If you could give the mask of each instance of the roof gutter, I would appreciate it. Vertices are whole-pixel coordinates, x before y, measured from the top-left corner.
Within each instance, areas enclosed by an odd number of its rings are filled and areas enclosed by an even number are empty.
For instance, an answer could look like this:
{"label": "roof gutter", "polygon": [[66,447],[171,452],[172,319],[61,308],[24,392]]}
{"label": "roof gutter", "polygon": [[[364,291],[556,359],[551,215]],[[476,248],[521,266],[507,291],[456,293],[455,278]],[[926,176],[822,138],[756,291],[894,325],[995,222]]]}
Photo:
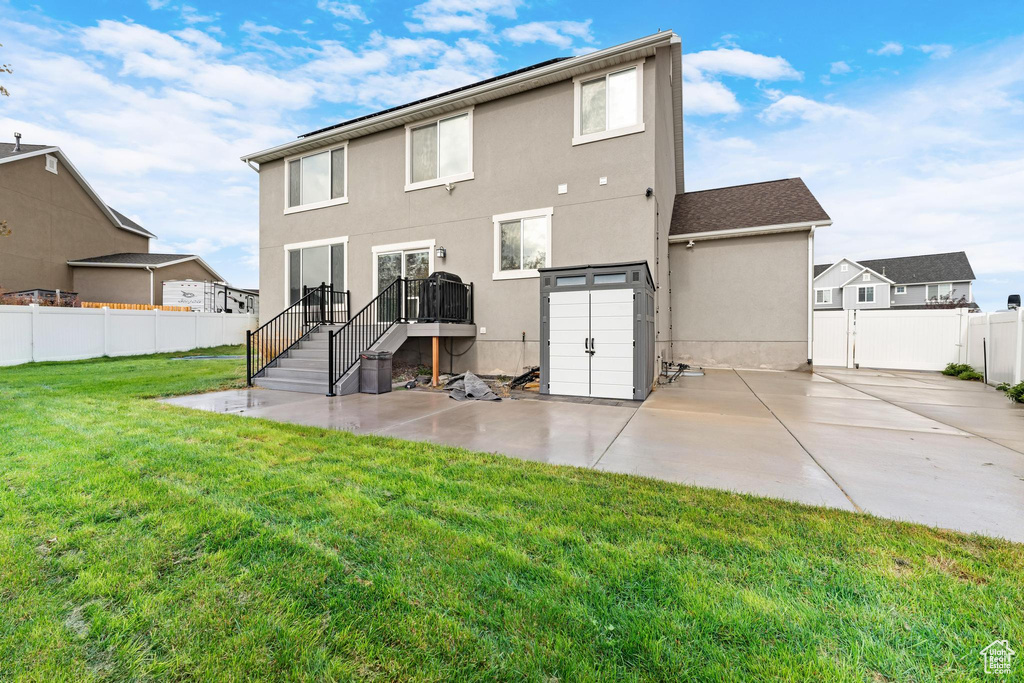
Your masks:
{"label": "roof gutter", "polygon": [[568,71],[635,51],[671,44],[675,34],[670,31],[663,31],[642,38],[520,74],[513,75],[501,80],[473,87],[385,114],[353,123],[347,126],[332,129],[244,156],[240,159],[249,165],[252,159],[258,159],[260,163],[286,156],[290,150],[300,146],[308,146],[312,143],[345,139],[362,129],[392,122],[399,126],[398,120],[481,96],[494,91],[543,79],[564,71]]}
{"label": "roof gutter", "polygon": [[155,264],[131,263],[110,263],[87,261],[68,261],[66,265],[74,267],[124,268],[144,269],[148,270],[161,268],[191,261],[196,261],[200,264],[214,276],[218,282],[224,282],[222,276],[213,269],[199,256],[191,256],[191,257]]}
{"label": "roof gutter", "polygon": [[764,226],[757,226],[744,228],[728,229],[679,234],[669,236],[669,244],[674,243],[714,239],[801,231],[830,226],[832,223],[831,219],[821,221],[812,221]]}

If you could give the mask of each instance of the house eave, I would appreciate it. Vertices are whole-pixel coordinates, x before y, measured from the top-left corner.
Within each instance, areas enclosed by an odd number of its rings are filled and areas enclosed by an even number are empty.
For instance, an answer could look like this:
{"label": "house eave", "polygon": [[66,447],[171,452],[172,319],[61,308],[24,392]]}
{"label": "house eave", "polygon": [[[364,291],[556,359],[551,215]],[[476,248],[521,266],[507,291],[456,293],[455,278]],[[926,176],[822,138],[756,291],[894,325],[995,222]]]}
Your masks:
{"label": "house eave", "polygon": [[446,96],[410,106],[366,120],[354,122],[350,125],[329,130],[241,157],[242,161],[250,165],[264,163],[339,142],[360,137],[473,105],[494,100],[567,79],[587,72],[654,55],[657,48],[671,44],[676,35],[670,31],[664,31],[592,53],[576,57],[520,74],[515,74],[501,80],[456,92]]}
{"label": "house eave", "polygon": [[833,223],[829,220],[812,221],[764,226],[757,226],[744,228],[728,229],[679,234],[669,236],[669,243],[676,243],[694,241],[781,233],[806,231],[828,226]]}
{"label": "house eave", "polygon": [[222,276],[213,269],[200,256],[191,256],[189,257],[165,262],[158,264],[132,263],[109,263],[85,261],[68,261],[67,265],[71,267],[121,268],[136,269],[156,269],[188,262],[191,261],[196,261],[214,276],[218,282],[224,282]]}

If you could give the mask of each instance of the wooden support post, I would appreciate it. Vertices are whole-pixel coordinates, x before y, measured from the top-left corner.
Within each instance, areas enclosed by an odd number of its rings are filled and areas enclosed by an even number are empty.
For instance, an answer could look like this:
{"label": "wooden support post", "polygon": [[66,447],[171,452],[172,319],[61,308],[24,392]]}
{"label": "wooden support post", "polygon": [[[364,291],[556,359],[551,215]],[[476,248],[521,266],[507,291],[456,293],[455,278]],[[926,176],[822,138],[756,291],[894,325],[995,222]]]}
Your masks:
{"label": "wooden support post", "polygon": [[439,337],[435,336],[432,339],[432,386],[436,388],[439,384]]}

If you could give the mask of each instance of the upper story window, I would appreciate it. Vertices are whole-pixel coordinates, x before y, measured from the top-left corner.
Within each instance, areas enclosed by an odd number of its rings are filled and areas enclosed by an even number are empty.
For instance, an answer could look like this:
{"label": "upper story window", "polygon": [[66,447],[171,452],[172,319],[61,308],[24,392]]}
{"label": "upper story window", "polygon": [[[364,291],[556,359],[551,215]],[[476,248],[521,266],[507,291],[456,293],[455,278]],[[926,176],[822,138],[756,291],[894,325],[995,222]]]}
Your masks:
{"label": "upper story window", "polygon": [[473,179],[472,152],[472,109],[455,114],[443,116],[426,123],[419,122],[406,126],[407,149],[406,180],[406,191]]}
{"label": "upper story window", "polygon": [[574,145],[640,132],[644,130],[642,106],[643,94],[643,60],[626,66],[620,65],[602,72],[576,77],[574,81]]}
{"label": "upper story window", "polygon": [[286,163],[286,173],[287,203],[285,213],[313,209],[347,202],[347,144],[333,149],[288,159]]}
{"label": "upper story window", "polygon": [[930,301],[947,301],[951,299],[952,293],[952,283],[943,283],[941,284],[931,284],[927,286],[926,298]]}
{"label": "upper story window", "polygon": [[539,276],[538,269],[551,266],[551,219],[553,207],[541,209],[504,214],[493,216],[495,249],[493,280],[535,277]]}

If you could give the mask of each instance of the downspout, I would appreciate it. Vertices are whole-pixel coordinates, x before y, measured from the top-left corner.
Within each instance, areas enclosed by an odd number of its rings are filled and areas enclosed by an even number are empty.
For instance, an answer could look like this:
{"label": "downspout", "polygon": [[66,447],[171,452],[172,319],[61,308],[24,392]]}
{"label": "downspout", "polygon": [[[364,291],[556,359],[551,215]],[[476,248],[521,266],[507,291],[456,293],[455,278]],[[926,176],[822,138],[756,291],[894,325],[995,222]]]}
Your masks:
{"label": "downspout", "polygon": [[813,284],[814,276],[814,234],[815,226],[812,225],[809,231],[808,238],[808,303],[807,326],[807,361],[808,365],[813,366],[813,326],[814,292]]}
{"label": "downspout", "polygon": [[149,304],[152,305],[154,304],[154,272],[152,268],[146,265],[145,269],[149,272],[150,279],[149,286]]}
{"label": "downspout", "polygon": [[241,160],[253,170],[259,173],[259,167],[253,164],[248,157],[247,157]]}

